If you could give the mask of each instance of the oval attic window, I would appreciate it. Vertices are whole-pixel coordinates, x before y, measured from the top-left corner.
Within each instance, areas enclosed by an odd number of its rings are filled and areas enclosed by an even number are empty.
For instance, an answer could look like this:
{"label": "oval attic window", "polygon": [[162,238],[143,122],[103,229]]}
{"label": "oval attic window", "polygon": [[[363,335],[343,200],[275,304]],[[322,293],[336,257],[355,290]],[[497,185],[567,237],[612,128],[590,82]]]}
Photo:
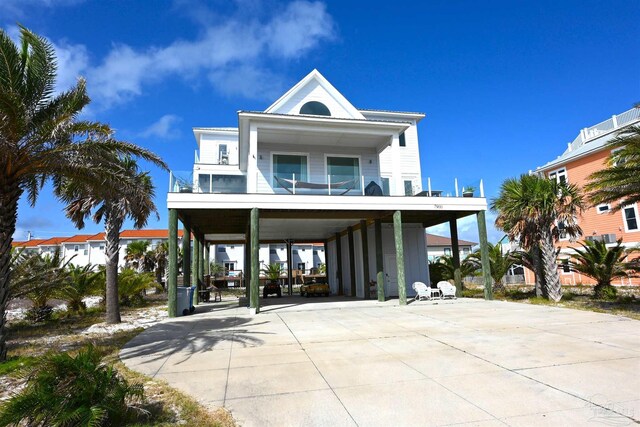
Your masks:
{"label": "oval attic window", "polygon": [[327,116],[332,116],[329,110],[323,103],[316,101],[311,101],[306,103],[302,106],[300,110],[300,114],[314,115]]}

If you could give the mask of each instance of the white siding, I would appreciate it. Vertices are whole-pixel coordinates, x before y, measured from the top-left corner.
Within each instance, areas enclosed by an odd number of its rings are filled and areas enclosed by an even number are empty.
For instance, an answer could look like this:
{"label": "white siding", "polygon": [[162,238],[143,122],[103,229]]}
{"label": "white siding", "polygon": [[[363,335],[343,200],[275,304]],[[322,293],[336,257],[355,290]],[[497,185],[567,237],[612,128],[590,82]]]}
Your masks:
{"label": "white siding", "polygon": [[229,164],[238,164],[239,157],[238,156],[238,137],[233,135],[222,135],[216,134],[212,135],[202,134],[200,137],[200,150],[199,157],[200,163],[217,164],[219,163],[219,147],[222,143],[227,145],[227,151],[229,155]]}
{"label": "white siding", "polygon": [[285,114],[299,114],[300,109],[306,102],[313,101],[317,101],[323,103],[330,111],[332,117],[347,118],[354,118],[346,109],[315,80],[311,80],[308,84],[303,87],[274,113]]}
{"label": "white siding", "polygon": [[308,181],[316,183],[327,183],[326,168],[326,157],[331,155],[342,156],[351,156],[360,158],[360,173],[365,176],[365,186],[374,178],[379,177],[378,168],[378,159],[377,155],[373,149],[357,149],[345,147],[333,147],[320,149],[316,147],[308,146],[299,146],[288,144],[259,144],[258,153],[258,193],[272,193],[274,192],[270,184],[272,171],[271,167],[272,153],[302,153],[308,156]]}

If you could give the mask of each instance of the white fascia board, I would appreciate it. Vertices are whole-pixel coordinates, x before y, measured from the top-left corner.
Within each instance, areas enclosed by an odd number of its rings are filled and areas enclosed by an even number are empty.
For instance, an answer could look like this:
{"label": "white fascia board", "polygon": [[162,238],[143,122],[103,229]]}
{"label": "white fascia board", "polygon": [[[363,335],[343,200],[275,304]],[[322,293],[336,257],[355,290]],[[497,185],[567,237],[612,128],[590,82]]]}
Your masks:
{"label": "white fascia board", "polygon": [[361,112],[352,105],[317,69],[314,69],[306,76],[284,94],[264,111],[266,113],[270,113],[276,110],[282,106],[302,88],[312,80],[314,79],[341,105],[355,118],[360,119],[365,119]]}
{"label": "white fascia board", "polygon": [[[240,123],[249,120],[261,127],[266,128],[270,126],[273,128],[282,129],[285,124],[287,130],[313,130],[313,126],[316,125],[319,131],[331,129],[347,132],[355,132],[360,129],[369,133],[377,131],[381,131],[386,134],[390,132],[397,133],[404,131],[410,127],[412,123],[404,122],[394,122],[348,119],[299,116],[270,115],[261,113],[238,112]],[[296,125],[301,126],[305,127],[296,127]]]}
{"label": "white fascia board", "polygon": [[398,119],[405,119],[406,121],[410,121],[415,120],[416,124],[421,120],[427,116],[423,113],[416,113],[400,112],[377,110],[360,110],[362,114],[366,117],[367,116],[388,117]]}
{"label": "white fascia board", "polygon": [[407,197],[379,196],[343,196],[307,195],[250,194],[168,193],[167,203],[169,208],[178,209],[249,209],[253,208],[277,210],[334,210],[338,211],[361,210],[384,211],[390,210],[413,211],[465,211],[474,212],[487,210],[487,198]]}

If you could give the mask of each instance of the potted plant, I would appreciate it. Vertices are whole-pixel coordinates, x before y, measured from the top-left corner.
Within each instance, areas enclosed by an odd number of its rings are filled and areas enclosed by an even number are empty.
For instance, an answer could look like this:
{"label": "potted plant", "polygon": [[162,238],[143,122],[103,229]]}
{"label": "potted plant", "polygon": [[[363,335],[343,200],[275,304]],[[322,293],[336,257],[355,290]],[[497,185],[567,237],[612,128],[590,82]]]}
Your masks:
{"label": "potted plant", "polygon": [[463,197],[472,197],[474,196],[475,188],[471,186],[467,186],[469,187],[463,187],[462,192]]}
{"label": "potted plant", "polygon": [[275,264],[270,264],[265,268],[260,271],[269,279],[269,283],[266,284],[263,289],[263,297],[266,298],[271,294],[275,294],[279,297],[281,297],[281,288],[278,282],[284,271],[282,265],[274,263]]}

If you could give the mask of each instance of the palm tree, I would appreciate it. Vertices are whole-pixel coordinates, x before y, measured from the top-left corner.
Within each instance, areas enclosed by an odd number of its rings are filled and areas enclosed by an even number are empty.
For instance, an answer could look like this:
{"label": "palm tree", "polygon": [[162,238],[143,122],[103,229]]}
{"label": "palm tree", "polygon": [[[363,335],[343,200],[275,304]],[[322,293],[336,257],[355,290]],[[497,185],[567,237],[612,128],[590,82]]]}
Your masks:
{"label": "palm tree", "polygon": [[[448,255],[444,255],[436,258],[434,261],[430,261],[429,266],[430,279],[434,284],[442,280],[453,280],[455,268],[453,262],[453,257]],[[481,265],[474,258],[467,257],[460,262],[461,277],[463,278],[477,275],[477,271],[481,269]]]}
{"label": "palm tree", "polygon": [[496,227],[506,232],[511,240],[516,240],[525,251],[539,246],[546,294],[551,300],[560,301],[562,294],[556,259],[557,255],[554,244],[561,236],[565,235],[573,239],[581,235],[582,231],[577,222],[577,217],[585,208],[583,197],[577,186],[533,175],[522,175],[517,179],[508,179],[503,182],[498,197],[492,201],[491,209],[498,213],[495,223]]}
{"label": "palm tree", "polygon": [[168,266],[168,242],[160,242],[153,251],[153,255],[152,256],[155,262],[155,271],[156,279],[157,283],[161,284],[163,283],[163,279],[166,275],[166,270]]}
{"label": "palm tree", "polygon": [[137,267],[138,272],[144,271],[145,259],[150,243],[149,241],[133,241],[128,244],[126,248],[125,253],[126,266],[128,267],[133,264]]}
{"label": "palm tree", "polygon": [[9,296],[10,278],[11,243],[17,220],[19,200],[25,192],[29,202],[34,205],[40,191],[47,180],[53,178],[54,187],[58,184],[60,177],[66,177],[106,182],[115,175],[107,164],[98,165],[90,177],[86,172],[95,166],[85,161],[107,151],[146,157],[149,152],[133,145],[116,142],[110,139],[111,131],[108,126],[100,123],[78,120],[77,116],[89,102],[85,81],[81,78],[70,90],[54,95],[57,70],[53,46],[45,39],[21,27],[19,44],[15,44],[6,32],[0,28],[0,115],[0,362],[6,360],[6,346],[5,311]]}
{"label": "palm tree", "polygon": [[51,254],[36,253],[15,257],[12,267],[13,280],[10,289],[12,296],[16,298],[20,297],[28,299],[32,302],[32,307],[27,314],[28,318],[35,322],[48,321],[53,311],[52,307],[48,305],[49,301],[59,296],[60,290],[69,284],[70,275],[68,267],[71,260],[65,261],[59,248]]}
{"label": "palm tree", "polygon": [[615,295],[616,289],[611,284],[612,280],[619,278],[637,277],[637,275],[640,271],[640,264],[636,262],[627,262],[627,258],[631,253],[639,251],[639,249],[626,249],[622,244],[621,238],[614,247],[608,248],[604,241],[587,241],[580,243],[583,249],[575,248],[571,248],[575,252],[569,262],[569,265],[571,269],[593,279],[597,282],[594,292],[597,297],[610,293]]}
{"label": "palm tree", "polygon": [[[493,282],[493,290],[494,292],[498,290],[504,291],[504,277],[508,272],[511,266],[515,264],[516,260],[511,251],[508,250],[503,254],[502,246],[499,242],[494,245],[488,242],[489,254],[489,259],[491,275]],[[481,257],[480,250],[478,249],[468,256],[476,261],[480,265]]]}
{"label": "palm tree", "polygon": [[88,296],[99,295],[101,292],[101,281],[102,271],[94,271],[94,265],[89,264],[84,266],[69,265],[70,282],[60,289],[59,294],[60,298],[64,299],[67,303],[68,310],[74,312],[82,312],[86,311],[86,305],[83,299]]}
{"label": "palm tree", "polygon": [[[135,228],[141,228],[145,226],[150,215],[158,212],[154,203],[155,189],[148,172],[139,172],[137,164],[131,157],[119,157],[108,161],[112,167],[118,169],[121,179],[117,182],[121,185],[93,185],[84,181],[68,180],[62,183],[58,195],[67,205],[65,209],[67,215],[75,224],[80,229],[84,227],[85,219],[91,217],[97,223],[104,221],[105,228],[106,306],[106,317],[107,323],[117,323],[121,322],[118,295],[118,280],[119,238],[121,229],[125,219],[129,218],[133,220]],[[158,165],[164,166],[163,162],[154,155],[152,159]]]}
{"label": "palm tree", "polygon": [[590,182],[585,186],[585,190],[589,192],[589,200],[593,205],[604,204],[611,204],[614,212],[620,210],[624,205],[640,202],[640,125],[635,124],[620,131],[612,141],[607,146],[614,150],[607,159],[607,167],[592,174],[588,178]]}

